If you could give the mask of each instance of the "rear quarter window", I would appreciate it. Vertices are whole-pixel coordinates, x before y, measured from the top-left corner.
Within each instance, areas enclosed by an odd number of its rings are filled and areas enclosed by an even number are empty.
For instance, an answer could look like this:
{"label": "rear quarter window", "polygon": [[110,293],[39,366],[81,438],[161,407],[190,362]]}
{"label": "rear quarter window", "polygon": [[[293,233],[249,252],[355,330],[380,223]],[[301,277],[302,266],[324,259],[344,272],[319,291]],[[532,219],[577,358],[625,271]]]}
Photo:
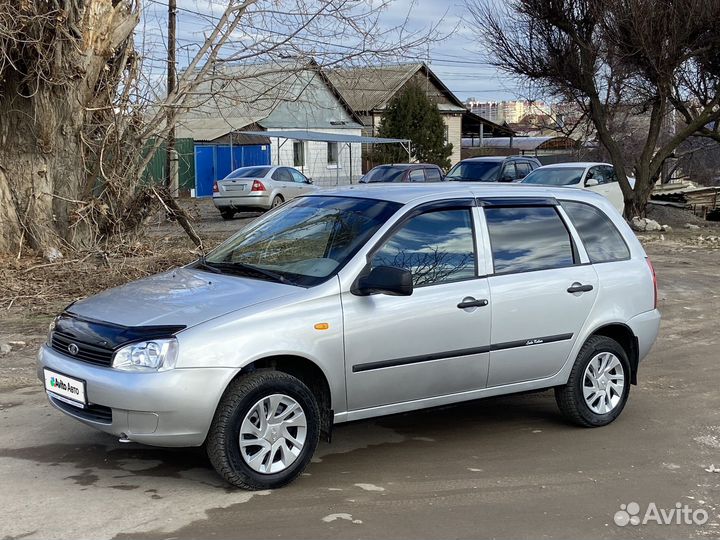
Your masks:
{"label": "rear quarter window", "polygon": [[561,204],[577,231],[586,249],[591,263],[599,263],[630,259],[630,251],[621,234],[609,218],[599,209],[589,204],[572,201],[562,201]]}
{"label": "rear quarter window", "polygon": [[574,262],[572,241],[565,225],[555,208],[551,206],[539,206],[535,207],[504,207],[496,208],[488,207],[484,208],[493,257],[494,269],[495,274],[532,271],[571,266]]}

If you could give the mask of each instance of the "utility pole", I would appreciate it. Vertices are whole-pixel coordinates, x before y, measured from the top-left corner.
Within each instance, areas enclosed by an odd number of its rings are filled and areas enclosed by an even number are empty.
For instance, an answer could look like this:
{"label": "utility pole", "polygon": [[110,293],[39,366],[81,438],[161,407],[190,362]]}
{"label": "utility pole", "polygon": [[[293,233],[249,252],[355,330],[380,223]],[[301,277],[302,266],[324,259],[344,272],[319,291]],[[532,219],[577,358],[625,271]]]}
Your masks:
{"label": "utility pole", "polygon": [[[168,96],[172,95],[176,89],[176,17],[177,13],[176,0],[168,0],[168,19],[167,70],[167,92]],[[166,144],[166,153],[167,157],[166,166],[166,175],[165,182],[167,187],[173,191],[178,187],[174,185],[177,174],[177,155],[175,149],[175,127],[173,122],[168,132]]]}

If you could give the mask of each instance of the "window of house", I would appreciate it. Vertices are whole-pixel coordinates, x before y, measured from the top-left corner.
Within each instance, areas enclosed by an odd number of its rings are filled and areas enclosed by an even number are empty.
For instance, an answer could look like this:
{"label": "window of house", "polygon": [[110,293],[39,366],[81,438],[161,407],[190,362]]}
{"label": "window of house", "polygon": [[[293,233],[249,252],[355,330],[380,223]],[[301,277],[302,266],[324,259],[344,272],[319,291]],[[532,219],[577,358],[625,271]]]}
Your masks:
{"label": "window of house", "polygon": [[622,260],[630,258],[629,248],[623,239],[620,233],[610,219],[600,210],[588,204],[563,200],[562,206],[576,229],[585,247],[591,262],[598,263]]}
{"label": "window of house", "polygon": [[416,216],[410,219],[384,243],[371,259],[371,267],[390,266],[404,268],[412,272],[414,286],[432,285],[440,283],[470,279],[476,276],[476,258],[473,237],[472,217],[469,209],[454,209],[430,212]]}
{"label": "window of house", "polygon": [[338,166],[338,156],[339,154],[338,143],[334,142],[327,142],[327,162],[329,166]]}
{"label": "window of house", "polygon": [[293,141],[293,163],[295,167],[305,167],[305,150],[303,141]]}
{"label": "window of house", "polygon": [[573,250],[570,235],[555,207],[539,207],[510,207],[496,208],[488,207],[484,209],[491,244],[494,266],[495,274],[540,270],[574,265]]}

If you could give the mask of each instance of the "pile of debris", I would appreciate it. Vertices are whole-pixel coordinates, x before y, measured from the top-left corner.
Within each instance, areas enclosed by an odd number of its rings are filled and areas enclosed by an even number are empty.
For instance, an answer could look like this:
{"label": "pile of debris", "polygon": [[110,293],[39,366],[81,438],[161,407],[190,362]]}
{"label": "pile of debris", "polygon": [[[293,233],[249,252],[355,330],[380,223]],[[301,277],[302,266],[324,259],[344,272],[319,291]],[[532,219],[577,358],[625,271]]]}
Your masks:
{"label": "pile of debris", "polygon": [[661,224],[656,221],[652,219],[647,218],[633,217],[630,223],[631,227],[634,231],[641,232],[651,232],[655,231],[660,232],[670,232],[673,228],[669,225]]}
{"label": "pile of debris", "polygon": [[670,184],[660,187],[656,187],[651,196],[651,202],[658,204],[662,204],[678,208],[687,208],[697,215],[711,220],[717,211],[718,205],[720,201],[720,187],[699,187],[689,184]]}

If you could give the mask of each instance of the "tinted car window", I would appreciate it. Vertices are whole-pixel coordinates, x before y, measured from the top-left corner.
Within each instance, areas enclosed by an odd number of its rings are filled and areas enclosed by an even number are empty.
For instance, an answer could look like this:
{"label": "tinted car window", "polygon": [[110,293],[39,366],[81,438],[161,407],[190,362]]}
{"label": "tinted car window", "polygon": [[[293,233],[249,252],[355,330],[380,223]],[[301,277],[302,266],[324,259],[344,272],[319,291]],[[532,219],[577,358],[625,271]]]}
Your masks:
{"label": "tinted car window", "polygon": [[403,174],[407,171],[407,167],[387,166],[378,166],[369,171],[363,178],[361,181],[365,183],[386,182],[391,182],[402,181]]}
{"label": "tinted car window", "polygon": [[514,180],[520,177],[519,176],[516,170],[515,164],[514,162],[510,162],[505,164],[501,177],[501,179],[506,180]]}
{"label": "tinted car window", "polygon": [[269,171],[271,167],[245,167],[236,170],[232,172],[226,177],[227,179],[242,178],[261,178],[265,176]]}
{"label": "tinted car window", "polygon": [[527,162],[516,162],[517,177],[519,178],[523,178],[528,175],[531,171],[531,167],[529,163]]}
{"label": "tinted car window", "polygon": [[489,182],[497,180],[502,163],[501,161],[465,161],[457,164],[452,168],[446,177],[447,181],[485,181]]}
{"label": "tinted car window", "polygon": [[569,266],[574,263],[572,246],[569,233],[554,207],[494,208],[484,208],[491,243],[495,273],[521,272]]}
{"label": "tinted car window", "polygon": [[434,168],[429,168],[425,169],[426,178],[428,182],[437,182],[442,181],[442,177],[441,173],[439,169],[432,167]]}
{"label": "tinted car window", "polygon": [[425,181],[425,177],[424,173],[422,169],[417,169],[410,171],[409,176],[409,178],[410,182],[423,182]]}
{"label": "tinted car window", "polygon": [[598,263],[628,259],[630,255],[629,250],[620,233],[610,219],[600,210],[588,204],[563,200],[562,205],[574,226],[577,230],[586,249],[591,262]]}
{"label": "tinted car window", "polygon": [[581,167],[548,167],[546,168],[538,168],[525,177],[522,181],[523,183],[547,185],[569,185],[578,184],[584,173],[585,169]]}
{"label": "tinted car window", "polygon": [[272,179],[277,181],[286,182],[293,182],[293,178],[290,172],[287,168],[278,168],[272,175]]}
{"label": "tinted car window", "polygon": [[414,286],[421,286],[473,278],[476,274],[476,265],[471,214],[468,209],[432,211],[412,218],[390,237],[374,255],[371,261],[372,267],[383,266],[393,266],[407,269],[412,272]]}

